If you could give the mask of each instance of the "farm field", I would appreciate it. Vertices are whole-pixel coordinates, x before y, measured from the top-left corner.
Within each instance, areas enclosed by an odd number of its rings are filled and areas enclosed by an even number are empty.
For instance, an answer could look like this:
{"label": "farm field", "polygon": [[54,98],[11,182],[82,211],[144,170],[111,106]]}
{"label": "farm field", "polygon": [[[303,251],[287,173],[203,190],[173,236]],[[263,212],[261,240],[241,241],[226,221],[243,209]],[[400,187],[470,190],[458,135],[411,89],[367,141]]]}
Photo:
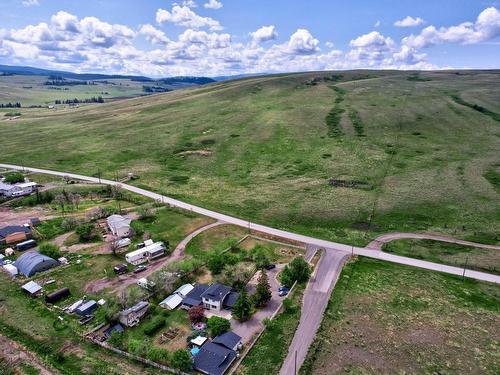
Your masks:
{"label": "farm field", "polygon": [[331,298],[324,319],[300,373],[305,374],[338,374],[342,373],[371,374],[396,373],[454,374],[459,373],[482,374],[496,374],[498,369],[498,347],[500,319],[500,289],[498,285],[476,282],[471,280],[363,258],[347,263]]}
{"label": "farm field", "polygon": [[384,245],[384,251],[399,255],[431,261],[432,262],[446,264],[458,267],[464,267],[475,270],[489,273],[500,274],[500,251],[492,249],[483,249],[443,242],[428,240],[400,240],[396,241],[392,241]]}
{"label": "farm field", "polygon": [[[22,117],[8,121],[0,121],[0,130],[3,135],[1,162],[20,164],[93,175],[101,170],[103,177],[112,178],[132,172],[140,177],[133,183],[201,206],[269,225],[341,242],[363,245],[378,234],[393,231],[434,231],[465,239],[480,238],[482,242],[498,243],[500,202],[498,198],[500,125],[484,108],[495,113],[500,112],[500,75],[499,71],[422,72],[417,80],[412,72],[367,71],[290,74],[244,79],[61,112],[21,109]],[[29,149],[17,145],[30,143]]]}

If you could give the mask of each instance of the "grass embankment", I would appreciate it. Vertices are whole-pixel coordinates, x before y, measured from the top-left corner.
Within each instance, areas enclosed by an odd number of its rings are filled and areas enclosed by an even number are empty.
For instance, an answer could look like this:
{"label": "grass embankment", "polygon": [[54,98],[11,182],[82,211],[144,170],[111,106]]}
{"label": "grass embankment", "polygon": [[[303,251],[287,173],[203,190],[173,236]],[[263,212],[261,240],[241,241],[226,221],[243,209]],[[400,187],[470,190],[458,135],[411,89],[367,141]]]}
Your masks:
{"label": "grass embankment", "polygon": [[376,374],[397,373],[452,374],[465,373],[497,374],[498,369],[498,328],[500,324],[500,286],[447,275],[365,258],[360,258],[346,265],[330,300],[321,326],[300,373],[309,374],[372,373]]}
{"label": "grass embankment", "polygon": [[[499,162],[500,139],[498,122],[477,109],[459,104],[449,97],[454,94],[493,112],[500,113],[500,75],[498,71],[457,73],[453,72],[421,72],[418,80],[408,80],[412,73],[375,71],[339,73],[320,72],[251,78],[219,83],[204,87],[65,111],[27,111],[17,120],[0,122],[2,137],[2,159],[7,162],[34,166],[93,175],[100,170],[103,177],[111,179],[132,172],[139,177],[134,184],[212,209],[268,225],[341,242],[363,245],[378,234],[393,231],[431,231],[452,234],[460,238],[483,232],[486,238],[500,232],[498,192],[486,173]],[[332,124],[343,132],[338,136],[331,138],[325,120],[333,106],[345,110],[340,116],[334,111]],[[329,184],[331,178],[347,181],[342,187]],[[332,84],[342,91],[342,96],[331,89]],[[28,149],[18,144],[30,144]]]}
{"label": "grass embankment", "polygon": [[305,285],[298,285],[289,298],[292,302],[292,307],[277,315],[273,320],[268,323],[264,332],[250,352],[244,359],[241,364],[236,373],[242,375],[278,374],[280,368],[287,353],[300,319],[303,293]]}
{"label": "grass embankment", "polygon": [[465,267],[469,269],[490,273],[500,274],[500,251],[498,250],[477,248],[450,243],[428,240],[398,240],[387,243],[383,248],[384,251],[418,259],[460,267]]}

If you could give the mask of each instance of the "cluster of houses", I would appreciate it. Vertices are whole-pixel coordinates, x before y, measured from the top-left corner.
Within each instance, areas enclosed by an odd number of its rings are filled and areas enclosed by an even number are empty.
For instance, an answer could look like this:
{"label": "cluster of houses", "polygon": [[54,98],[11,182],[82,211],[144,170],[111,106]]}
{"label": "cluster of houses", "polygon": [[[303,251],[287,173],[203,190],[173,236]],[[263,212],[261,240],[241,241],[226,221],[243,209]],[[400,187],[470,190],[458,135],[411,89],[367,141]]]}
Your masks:
{"label": "cluster of houses", "polygon": [[[13,246],[5,248],[4,254],[0,254],[0,267],[12,276],[16,276],[20,273],[26,277],[31,277],[37,273],[45,271],[57,266],[64,262],[64,257],[56,260],[41,254],[35,250],[28,250],[35,247],[38,243],[32,237],[32,226],[40,221],[36,218],[30,219],[30,224],[6,226],[0,229],[0,246]],[[14,261],[8,258],[15,254],[13,248],[18,251],[24,252]]]}

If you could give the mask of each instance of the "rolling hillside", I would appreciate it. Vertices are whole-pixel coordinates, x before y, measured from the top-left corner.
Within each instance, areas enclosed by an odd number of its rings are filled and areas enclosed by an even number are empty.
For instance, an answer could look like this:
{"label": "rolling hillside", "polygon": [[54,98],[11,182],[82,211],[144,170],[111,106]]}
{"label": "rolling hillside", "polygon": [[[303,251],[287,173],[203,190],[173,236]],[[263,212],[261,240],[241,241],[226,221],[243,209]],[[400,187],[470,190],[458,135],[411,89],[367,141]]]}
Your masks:
{"label": "rolling hillside", "polygon": [[262,223],[343,242],[365,244],[377,232],[423,230],[450,233],[458,237],[486,242],[499,242],[500,224],[500,71],[426,72],[353,71],[310,73],[250,78],[77,109],[21,109],[22,116],[11,120],[0,116],[0,161],[91,174],[102,171],[103,176],[111,178],[133,172],[140,176],[136,183],[184,200]]}

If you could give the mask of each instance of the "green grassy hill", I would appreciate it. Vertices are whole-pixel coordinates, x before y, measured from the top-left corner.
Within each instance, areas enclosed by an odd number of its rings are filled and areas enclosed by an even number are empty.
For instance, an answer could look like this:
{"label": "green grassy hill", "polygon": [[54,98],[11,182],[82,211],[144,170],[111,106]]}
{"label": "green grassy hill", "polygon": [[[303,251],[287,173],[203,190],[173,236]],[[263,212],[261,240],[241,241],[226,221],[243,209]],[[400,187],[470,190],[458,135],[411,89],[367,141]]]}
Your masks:
{"label": "green grassy hill", "polygon": [[141,177],[135,183],[202,206],[267,224],[335,240],[363,244],[377,232],[421,230],[444,232],[465,238],[491,242],[499,242],[494,233],[500,233],[500,71],[423,73],[376,71],[310,73],[250,78],[72,110],[21,110],[22,116],[15,120],[0,119],[0,161],[94,175],[100,169],[105,177],[123,176],[132,171]]}

